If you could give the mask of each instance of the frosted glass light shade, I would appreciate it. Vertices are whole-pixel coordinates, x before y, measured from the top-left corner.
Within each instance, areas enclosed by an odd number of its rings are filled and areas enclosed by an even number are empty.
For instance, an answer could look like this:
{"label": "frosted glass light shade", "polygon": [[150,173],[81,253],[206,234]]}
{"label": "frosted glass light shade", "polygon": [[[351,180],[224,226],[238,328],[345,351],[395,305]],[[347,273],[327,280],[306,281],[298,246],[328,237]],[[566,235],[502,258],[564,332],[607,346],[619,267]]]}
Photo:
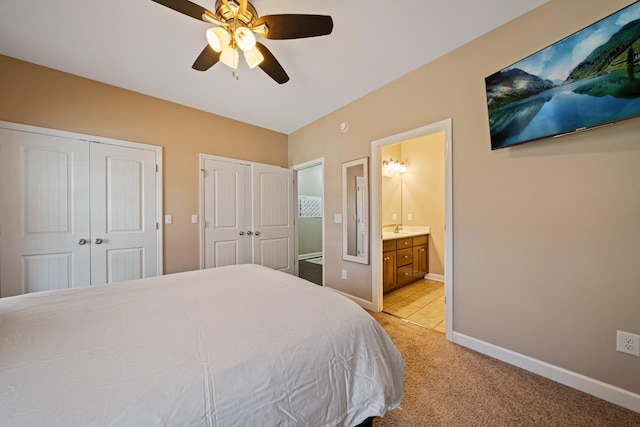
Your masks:
{"label": "frosted glass light shade", "polygon": [[250,68],[254,68],[260,64],[264,59],[264,57],[260,51],[255,47],[251,50],[247,51],[244,52],[244,56],[247,63]]}
{"label": "frosted glass light shade", "polygon": [[238,68],[239,56],[237,49],[228,46],[223,49],[220,55],[220,60],[222,63],[235,70]]}
{"label": "frosted glass light shade", "polygon": [[206,30],[206,35],[208,43],[215,52],[220,52],[229,45],[230,41],[230,37],[227,31],[222,28],[218,27],[213,27]]}
{"label": "frosted glass light shade", "polygon": [[238,27],[235,31],[234,36],[236,44],[239,48],[245,52],[249,51],[255,48],[256,40],[254,35],[252,31],[246,27]]}

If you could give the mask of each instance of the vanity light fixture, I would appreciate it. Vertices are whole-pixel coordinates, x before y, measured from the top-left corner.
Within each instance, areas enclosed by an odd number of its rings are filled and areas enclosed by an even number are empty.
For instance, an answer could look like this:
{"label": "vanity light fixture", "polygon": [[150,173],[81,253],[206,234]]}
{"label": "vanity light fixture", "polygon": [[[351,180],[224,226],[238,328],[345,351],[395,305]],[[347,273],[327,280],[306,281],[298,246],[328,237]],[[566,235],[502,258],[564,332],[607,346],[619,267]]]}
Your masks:
{"label": "vanity light fixture", "polygon": [[404,162],[394,160],[391,158],[388,160],[383,160],[382,165],[383,163],[383,168],[391,172],[394,172],[403,173],[407,172],[407,168]]}

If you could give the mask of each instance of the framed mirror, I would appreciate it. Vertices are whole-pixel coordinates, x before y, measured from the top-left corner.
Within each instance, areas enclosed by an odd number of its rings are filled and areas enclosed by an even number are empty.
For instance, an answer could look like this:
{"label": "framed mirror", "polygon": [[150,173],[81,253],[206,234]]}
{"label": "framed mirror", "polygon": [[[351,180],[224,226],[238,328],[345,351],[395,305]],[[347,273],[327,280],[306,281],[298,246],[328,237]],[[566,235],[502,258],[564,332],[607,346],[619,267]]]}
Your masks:
{"label": "framed mirror", "polygon": [[382,214],[382,227],[398,226],[402,226],[403,213],[402,210],[403,184],[402,175],[398,173],[396,174],[385,174],[383,169],[381,186]]}
{"label": "framed mirror", "polygon": [[369,214],[368,157],[342,163],[343,225],[343,259],[347,261],[369,264]]}

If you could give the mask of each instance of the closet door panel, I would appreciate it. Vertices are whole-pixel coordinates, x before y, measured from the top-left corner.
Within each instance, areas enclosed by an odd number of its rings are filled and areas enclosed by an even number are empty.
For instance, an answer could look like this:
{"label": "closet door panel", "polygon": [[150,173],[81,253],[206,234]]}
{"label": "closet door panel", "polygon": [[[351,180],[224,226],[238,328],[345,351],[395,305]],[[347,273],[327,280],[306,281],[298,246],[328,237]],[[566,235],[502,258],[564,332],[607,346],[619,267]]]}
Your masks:
{"label": "closet door panel", "polygon": [[86,202],[89,198],[89,150],[86,142],[65,138],[0,128],[0,196],[3,201],[0,212],[0,297],[45,290],[86,286],[90,285],[89,207]]}
{"label": "closet door panel", "polygon": [[103,284],[154,276],[158,274],[156,253],[157,249],[156,214],[156,168],[155,153],[149,150],[98,143],[91,143],[91,228],[92,232],[91,275],[91,284]]}
{"label": "closet door panel", "polygon": [[294,257],[294,216],[297,208],[294,203],[293,170],[263,164],[253,164],[253,186],[254,240],[254,263],[262,265],[292,274],[295,274]]}
{"label": "closet door panel", "polygon": [[246,199],[250,191],[250,165],[208,159],[204,159],[201,196],[204,206],[203,218],[204,222],[204,241],[202,246],[203,254],[204,268],[218,267],[252,262],[251,253],[251,237],[248,233],[250,230],[251,216],[250,200]]}

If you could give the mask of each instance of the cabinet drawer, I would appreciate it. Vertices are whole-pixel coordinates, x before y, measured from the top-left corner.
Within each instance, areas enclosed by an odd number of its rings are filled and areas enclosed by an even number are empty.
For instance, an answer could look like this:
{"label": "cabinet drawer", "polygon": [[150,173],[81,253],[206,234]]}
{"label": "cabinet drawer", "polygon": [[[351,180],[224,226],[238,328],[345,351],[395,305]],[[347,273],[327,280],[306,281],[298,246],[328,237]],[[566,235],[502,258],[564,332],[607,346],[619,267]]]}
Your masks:
{"label": "cabinet drawer", "polygon": [[406,249],[399,249],[397,252],[397,266],[401,266],[413,263],[413,250],[412,248],[408,248]]}
{"label": "cabinet drawer", "polygon": [[383,252],[394,251],[396,250],[396,240],[394,239],[390,240],[384,240],[383,243]]}
{"label": "cabinet drawer", "polygon": [[421,235],[423,236],[419,236],[413,237],[413,246],[428,244],[428,235]]}
{"label": "cabinet drawer", "polygon": [[407,266],[398,267],[397,272],[397,280],[398,286],[401,286],[410,283],[414,281],[413,272],[413,265],[405,265]]}
{"label": "cabinet drawer", "polygon": [[411,237],[407,237],[409,238],[401,238],[397,239],[397,249],[401,249],[411,247],[413,246],[413,238]]}

